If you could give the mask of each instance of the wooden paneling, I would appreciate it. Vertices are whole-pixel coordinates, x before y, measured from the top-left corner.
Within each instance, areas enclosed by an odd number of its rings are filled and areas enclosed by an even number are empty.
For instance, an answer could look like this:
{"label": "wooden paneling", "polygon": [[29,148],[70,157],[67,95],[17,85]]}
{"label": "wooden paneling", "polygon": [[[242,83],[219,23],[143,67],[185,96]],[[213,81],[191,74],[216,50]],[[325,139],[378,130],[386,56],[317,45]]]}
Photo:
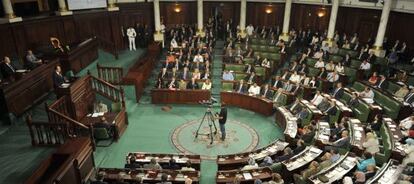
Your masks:
{"label": "wooden paneling", "polygon": [[[186,2],[184,3],[180,2],[179,4],[181,8],[181,12],[178,13],[174,11],[174,9],[176,5],[176,3],[166,2],[161,2],[160,5],[160,10],[161,18],[164,22],[164,24],[168,27],[173,26],[179,24],[196,24],[197,20],[197,6],[196,2]],[[204,21],[207,21],[207,18],[205,18]]]}
{"label": "wooden paneling", "polygon": [[211,17],[215,15],[215,11],[217,11],[217,14],[221,14],[223,22],[232,19],[234,23],[238,23],[239,22],[240,14],[240,3],[238,2],[204,2],[203,6],[205,22],[207,21],[209,17]]}
{"label": "wooden paneling", "polygon": [[[313,5],[297,4],[293,4],[292,7],[290,27],[295,29],[297,30],[301,30],[299,29],[305,30],[309,29],[315,31],[322,31],[322,32],[327,29],[328,29],[330,13],[330,7],[326,6]],[[325,14],[321,17],[317,14],[321,12]]]}
{"label": "wooden paneling", "polygon": [[388,38],[388,40],[390,44],[394,42],[396,40],[401,40],[400,44],[404,41],[407,43],[408,47],[411,51],[414,50],[414,33],[413,35],[412,31],[414,28],[414,14],[401,13],[397,12],[391,12],[387,29],[388,29],[386,34]]}
{"label": "wooden paneling", "polygon": [[[250,24],[260,26],[278,26],[281,28],[283,24],[284,8],[284,3],[275,3],[271,4],[267,3],[247,3],[247,11],[246,20],[247,24]],[[268,13],[264,12],[269,8],[272,12],[268,14]]]}

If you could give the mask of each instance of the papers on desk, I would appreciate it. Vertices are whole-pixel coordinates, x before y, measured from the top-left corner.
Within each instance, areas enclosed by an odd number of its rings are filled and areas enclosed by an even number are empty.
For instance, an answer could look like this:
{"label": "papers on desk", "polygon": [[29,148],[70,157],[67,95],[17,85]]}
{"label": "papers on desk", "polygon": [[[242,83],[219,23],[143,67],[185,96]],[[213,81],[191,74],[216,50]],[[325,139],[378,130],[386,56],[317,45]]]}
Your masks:
{"label": "papers on desk", "polygon": [[98,113],[94,113],[90,116],[93,117],[99,117],[104,115],[104,112],[100,112]]}
{"label": "papers on desk", "polygon": [[367,103],[371,104],[374,103],[374,100],[370,98],[362,98],[362,100],[363,100]]}
{"label": "papers on desk", "polygon": [[63,83],[63,85],[62,83],[60,87],[63,88],[68,88],[70,85],[70,83]]}
{"label": "papers on desk", "polygon": [[253,179],[252,175],[249,173],[243,173],[243,176],[245,180],[249,180]]}
{"label": "papers on desk", "polygon": [[23,73],[28,71],[29,70],[21,69],[20,70],[16,70],[16,73]]}

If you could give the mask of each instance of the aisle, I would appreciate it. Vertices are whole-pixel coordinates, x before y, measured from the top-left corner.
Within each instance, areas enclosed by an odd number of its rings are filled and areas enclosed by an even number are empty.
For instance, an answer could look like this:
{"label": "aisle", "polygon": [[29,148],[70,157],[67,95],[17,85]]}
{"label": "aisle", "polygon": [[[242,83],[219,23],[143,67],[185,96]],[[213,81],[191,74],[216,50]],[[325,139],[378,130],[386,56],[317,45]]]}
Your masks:
{"label": "aisle", "polygon": [[219,103],[220,101],[220,95],[222,84],[221,86],[222,72],[222,66],[223,55],[224,41],[221,40],[216,42],[216,47],[215,45],[214,52],[212,70],[212,84],[213,84],[211,92],[211,96],[215,98]]}

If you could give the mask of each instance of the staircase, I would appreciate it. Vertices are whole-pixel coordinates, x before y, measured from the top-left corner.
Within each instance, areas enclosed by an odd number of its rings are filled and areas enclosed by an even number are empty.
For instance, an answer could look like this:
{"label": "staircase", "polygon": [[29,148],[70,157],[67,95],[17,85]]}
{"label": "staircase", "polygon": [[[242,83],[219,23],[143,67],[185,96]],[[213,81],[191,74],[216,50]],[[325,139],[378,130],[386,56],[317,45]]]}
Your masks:
{"label": "staircase", "polygon": [[213,84],[211,92],[211,96],[216,99],[219,103],[221,101],[220,96],[221,89],[222,85],[221,86],[222,74],[222,66],[223,55],[224,41],[221,40],[216,42],[216,45],[214,49],[214,53],[212,65],[212,84]]}

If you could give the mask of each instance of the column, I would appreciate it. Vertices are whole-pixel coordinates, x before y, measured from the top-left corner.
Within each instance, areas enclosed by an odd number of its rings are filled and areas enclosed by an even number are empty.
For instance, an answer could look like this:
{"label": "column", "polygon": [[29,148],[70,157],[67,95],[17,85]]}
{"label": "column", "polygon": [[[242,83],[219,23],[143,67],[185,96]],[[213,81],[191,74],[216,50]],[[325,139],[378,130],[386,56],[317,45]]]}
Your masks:
{"label": "column", "polygon": [[107,10],[110,11],[119,11],[119,7],[116,6],[116,0],[107,0],[108,4]]}
{"label": "column", "polygon": [[159,0],[155,0],[153,1],[154,5],[154,16],[155,26],[154,41],[163,41],[164,39],[164,37],[162,33],[161,32],[160,14]]}
{"label": "column", "polygon": [[203,36],[204,38],[205,34],[203,28],[203,0],[197,0],[197,35]]}
{"label": "column", "polygon": [[290,18],[291,12],[292,0],[286,0],[285,6],[284,19],[283,24],[282,33],[279,37],[279,39],[281,39],[285,41],[289,41],[289,30]]}
{"label": "column", "polygon": [[378,30],[376,39],[373,47],[374,48],[369,51],[373,51],[376,56],[381,57],[385,57],[385,50],[381,47],[383,46],[383,42],[386,31],[388,20],[391,8],[392,2],[392,0],[386,0],[385,2],[384,0],[384,5],[382,11],[380,22]]}
{"label": "column", "polygon": [[240,29],[238,34],[243,38],[246,37],[245,26],[246,28],[246,12],[247,0],[241,0],[240,18],[239,29]]}
{"label": "column", "polygon": [[4,9],[5,15],[5,19],[7,19],[7,21],[11,23],[13,22],[17,22],[22,21],[22,18],[20,17],[16,17],[14,13],[12,5],[11,0],[2,0],[2,4]]}
{"label": "column", "polygon": [[66,1],[64,0],[58,0],[58,3],[59,9],[56,13],[56,14],[61,16],[72,15],[73,13],[72,11],[68,11],[68,9],[66,5]]}
{"label": "column", "polygon": [[327,40],[326,40],[321,44],[325,45],[327,43],[330,45],[328,46],[332,46],[333,42],[334,35],[335,33],[335,29],[337,17],[339,6],[339,0],[332,0],[331,12],[330,16],[329,25],[328,29]]}

